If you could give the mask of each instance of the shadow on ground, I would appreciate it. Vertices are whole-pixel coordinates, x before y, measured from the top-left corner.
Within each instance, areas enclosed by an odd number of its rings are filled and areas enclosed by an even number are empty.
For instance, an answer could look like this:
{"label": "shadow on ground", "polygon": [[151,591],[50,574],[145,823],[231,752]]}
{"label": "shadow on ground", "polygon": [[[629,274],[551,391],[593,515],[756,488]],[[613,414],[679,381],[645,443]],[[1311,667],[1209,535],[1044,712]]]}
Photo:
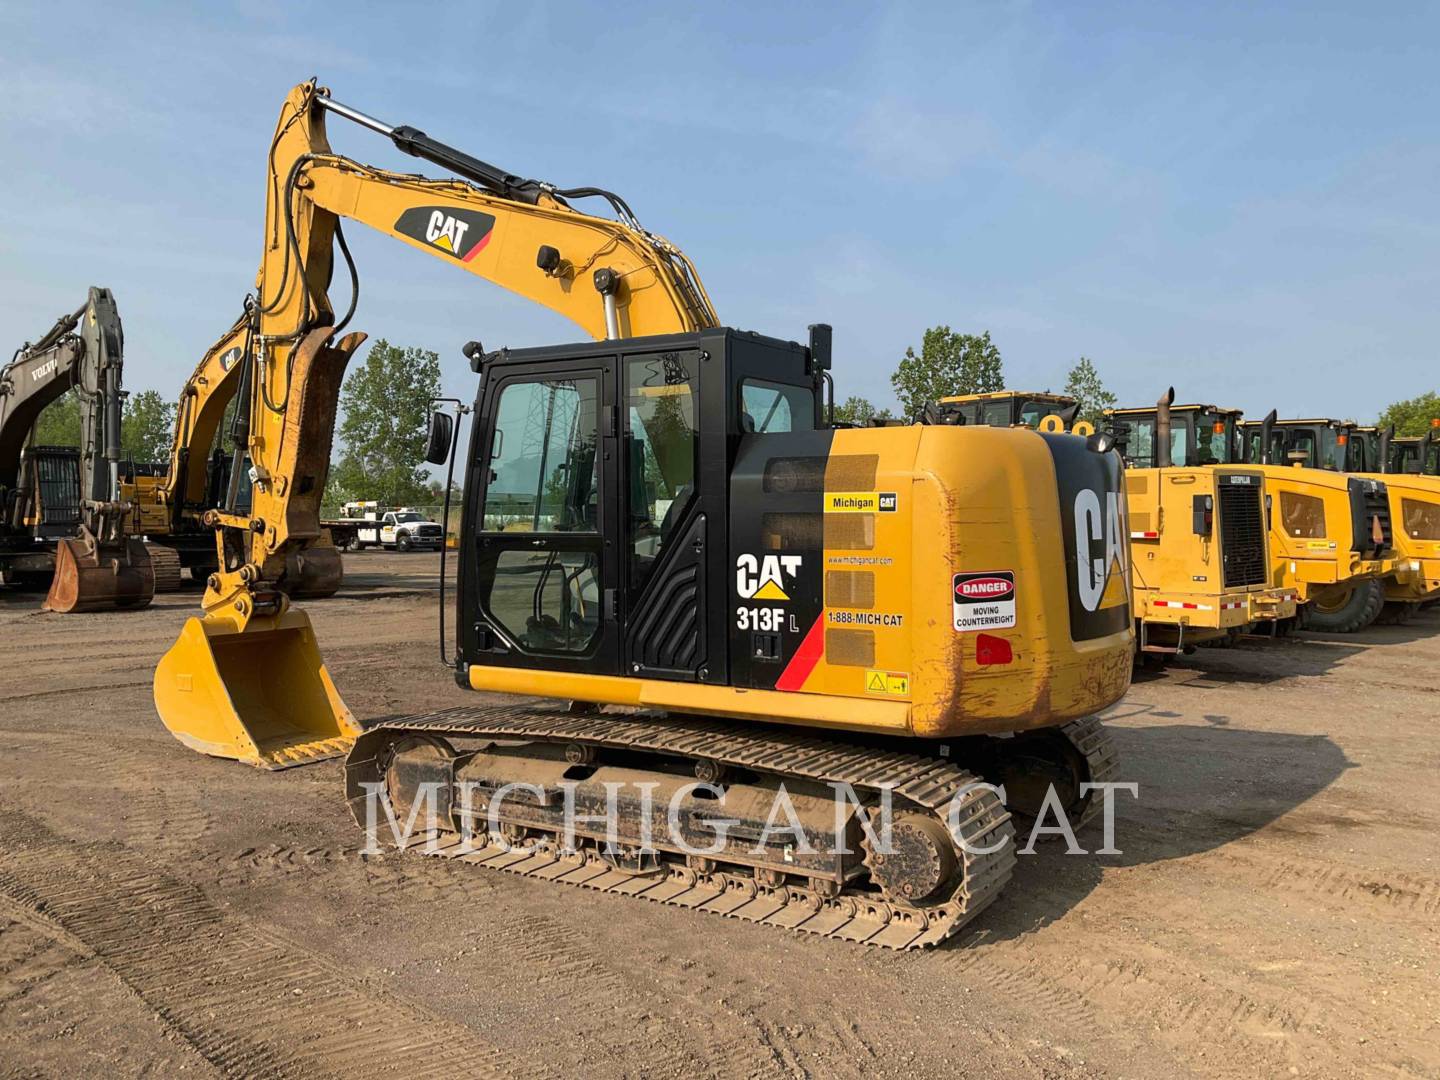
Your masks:
{"label": "shadow on ground", "polygon": [[[1353,764],[1329,737],[1243,730],[1229,727],[1226,718],[1215,716],[1208,723],[1112,729],[1120,750],[1120,780],[1139,784],[1138,798],[1117,792],[1114,841],[1121,855],[1067,855],[1063,839],[1040,840],[1031,855],[1020,855],[1013,880],[997,903],[955,941],[962,947],[1015,937],[1035,930],[1064,915],[1097,887],[1106,868],[1144,866],[1212,851],[1270,827],[1282,827],[1293,833],[1310,829],[1303,821],[1276,823],[1336,781]],[[1103,830],[1098,818],[1078,833],[1077,840],[1089,853],[1103,846]],[[1157,712],[1146,706],[1122,707],[1106,719]],[[1332,832],[1338,824],[1328,817],[1322,828]],[[1023,830],[1016,841],[1025,847]]]}

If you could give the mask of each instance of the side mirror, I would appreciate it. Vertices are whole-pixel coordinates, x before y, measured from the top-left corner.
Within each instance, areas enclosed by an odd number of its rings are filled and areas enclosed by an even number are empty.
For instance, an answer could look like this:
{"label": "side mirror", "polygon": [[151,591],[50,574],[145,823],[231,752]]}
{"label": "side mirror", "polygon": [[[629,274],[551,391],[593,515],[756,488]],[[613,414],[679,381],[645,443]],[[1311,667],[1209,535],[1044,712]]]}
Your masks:
{"label": "side mirror", "polygon": [[444,464],[449,459],[454,433],[454,418],[448,413],[436,411],[430,414],[424,459],[428,463],[436,465]]}

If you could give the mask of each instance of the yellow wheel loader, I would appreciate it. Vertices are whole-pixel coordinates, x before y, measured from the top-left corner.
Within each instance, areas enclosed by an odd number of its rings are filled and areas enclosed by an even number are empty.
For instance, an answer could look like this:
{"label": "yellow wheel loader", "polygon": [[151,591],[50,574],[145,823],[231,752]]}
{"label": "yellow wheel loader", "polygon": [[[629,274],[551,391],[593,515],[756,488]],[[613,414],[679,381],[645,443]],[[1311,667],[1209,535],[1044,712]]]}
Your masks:
{"label": "yellow wheel loader", "polygon": [[[947,939],[996,897],[1013,867],[1011,811],[1091,817],[1115,768],[1113,745],[1094,715],[1126,692],[1132,648],[1119,455],[1068,434],[922,424],[860,431],[829,426],[829,327],[813,327],[808,346],[721,327],[691,265],[674,245],[641,228],[623,199],[596,188],[561,189],[506,173],[408,127],[389,127],[303,84],[288,98],[270,152],[265,254],[241,364],[253,489],[248,513],[212,510],[219,560],[203,605],[155,671],[157,710],[187,746],[273,769],[354,744],[345,768],[353,812],[415,825],[406,844],[498,869],[901,949]],[[595,340],[538,349],[465,350],[480,377],[465,476],[454,675],[462,686],[526,698],[386,721],[361,732],[325,669],[311,625],[286,592],[293,571],[315,547],[341,371],[361,338],[335,317],[327,290],[341,216],[358,221],[568,316]],[[456,175],[443,181],[384,172],[329,152],[323,123],[333,113]],[[429,460],[445,460],[452,438],[448,414],[433,419]],[[785,801],[793,828],[776,837],[765,807]],[[604,198],[619,220],[577,212],[571,201]],[[871,825],[887,814],[893,829],[884,845],[873,842]]]}
{"label": "yellow wheel loader", "polygon": [[[134,508],[119,495],[117,476],[121,447],[123,331],[115,301],[108,288],[91,287],[85,305],[58,320],[40,340],[18,349],[10,364],[0,370],[0,575],[8,582],[48,588],[44,609],[62,614],[148,606],[158,585],[168,586],[179,573],[165,551],[154,551],[127,532]],[[79,448],[28,446],[42,409],[72,390],[80,399],[81,432]]]}
{"label": "yellow wheel loader", "polygon": [[1262,471],[1231,464],[1236,415],[1209,405],[1175,405],[1173,387],[1151,407],[1105,410],[1106,427],[1120,444],[1125,458],[1139,657],[1152,663],[1196,645],[1226,642],[1251,629],[1282,632],[1296,614],[1297,590],[1273,577],[1268,524],[1270,497]]}
{"label": "yellow wheel loader", "polygon": [[[1233,421],[1222,422],[1219,436],[1212,429],[1216,421],[1195,411],[1201,407],[1182,407],[1172,423],[1173,392],[1153,408],[1108,413],[1125,462],[1126,513],[1133,557],[1132,602],[1139,660],[1151,663],[1201,644],[1228,641],[1254,623],[1274,627],[1295,614],[1295,590],[1271,585],[1265,528],[1263,481],[1254,470],[1220,467],[1210,448],[1215,439],[1233,435]],[[1074,398],[1048,393],[1006,391],[942,398],[935,408],[940,422],[1028,427],[1044,431],[1068,430],[1089,436],[1094,427],[1077,417],[1078,405]],[[1166,434],[1156,441],[1157,417]]]}
{"label": "yellow wheel loader", "polygon": [[1171,461],[1181,451],[1206,465],[1246,465],[1264,477],[1271,586],[1283,595],[1293,590],[1300,605],[1299,618],[1317,629],[1353,631],[1373,620],[1384,598],[1380,580],[1394,568],[1385,484],[1370,479],[1273,464],[1274,441],[1268,434],[1275,414],[1253,425],[1242,423],[1240,411],[1207,405],[1173,406],[1167,397],[1154,407],[1112,410],[1113,421],[1125,426],[1130,456],[1139,465],[1166,455],[1157,438],[1163,412],[1169,412],[1169,449]]}
{"label": "yellow wheel loader", "polygon": [[[1338,612],[1365,602],[1368,608],[1383,604],[1373,619],[1387,623],[1405,622],[1421,605],[1440,596],[1440,479],[1397,471],[1395,465],[1403,464],[1404,452],[1394,454],[1393,429],[1381,430],[1331,418],[1278,421],[1269,436],[1273,456],[1282,456],[1292,465],[1344,473],[1381,487],[1387,499],[1388,518],[1385,524],[1392,534],[1394,559],[1381,580],[1349,596],[1331,599],[1331,606]],[[1259,431],[1246,424],[1246,435],[1252,445],[1259,440]],[[1417,451],[1425,448],[1417,441]]]}

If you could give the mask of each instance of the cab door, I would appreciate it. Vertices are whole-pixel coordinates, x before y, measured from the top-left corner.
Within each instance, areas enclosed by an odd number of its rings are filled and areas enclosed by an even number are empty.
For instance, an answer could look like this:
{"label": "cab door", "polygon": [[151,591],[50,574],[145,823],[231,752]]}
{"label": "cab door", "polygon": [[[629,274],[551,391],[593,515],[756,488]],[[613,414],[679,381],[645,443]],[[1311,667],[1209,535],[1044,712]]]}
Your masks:
{"label": "cab door", "polygon": [[532,366],[514,365],[496,371],[485,387],[469,482],[484,492],[468,523],[476,538],[462,584],[462,616],[467,619],[464,635],[474,643],[472,663],[601,674],[620,673],[620,636],[616,611],[619,515],[615,508],[617,460],[614,360],[603,357]]}

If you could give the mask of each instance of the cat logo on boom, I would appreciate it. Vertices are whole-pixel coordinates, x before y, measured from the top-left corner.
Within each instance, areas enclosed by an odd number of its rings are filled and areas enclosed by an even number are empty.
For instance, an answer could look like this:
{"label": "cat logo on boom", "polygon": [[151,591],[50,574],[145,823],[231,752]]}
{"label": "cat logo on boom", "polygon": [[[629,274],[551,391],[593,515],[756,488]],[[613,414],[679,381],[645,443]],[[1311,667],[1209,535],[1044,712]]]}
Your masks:
{"label": "cat logo on boom", "polygon": [[801,555],[779,555],[767,554],[760,558],[751,554],[741,554],[736,561],[736,588],[740,598],[776,601],[787,601],[791,598],[785,590],[784,578],[797,578],[803,560]]}
{"label": "cat logo on boom", "polygon": [[399,233],[464,262],[468,262],[484,249],[491,239],[495,218],[488,214],[461,208],[432,206],[408,208],[396,222],[395,229]]}

